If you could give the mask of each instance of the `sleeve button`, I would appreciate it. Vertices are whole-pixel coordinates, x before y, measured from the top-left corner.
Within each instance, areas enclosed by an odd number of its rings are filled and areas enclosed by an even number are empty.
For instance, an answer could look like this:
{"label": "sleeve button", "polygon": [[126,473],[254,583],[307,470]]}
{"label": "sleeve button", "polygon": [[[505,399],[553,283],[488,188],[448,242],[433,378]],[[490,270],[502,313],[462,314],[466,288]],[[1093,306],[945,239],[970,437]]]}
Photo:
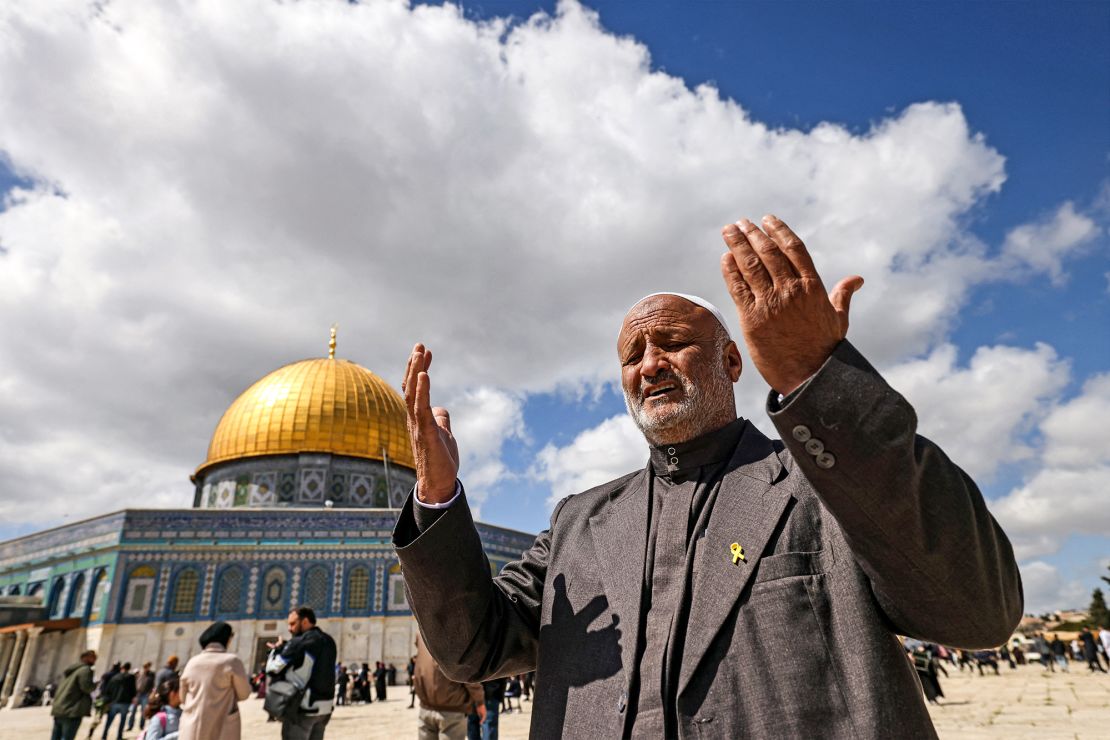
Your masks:
{"label": "sleeve button", "polygon": [[815,461],[818,467],[824,469],[830,469],[835,465],[836,461],[834,456],[830,453],[826,452],[822,452],[816,456]]}
{"label": "sleeve button", "polygon": [[824,452],[824,445],[822,441],[816,438],[810,438],[805,444],[805,450],[810,454],[816,456]]}
{"label": "sleeve button", "polygon": [[792,431],[792,435],[795,440],[799,442],[806,442],[812,437],[810,430],[805,425],[796,425]]}

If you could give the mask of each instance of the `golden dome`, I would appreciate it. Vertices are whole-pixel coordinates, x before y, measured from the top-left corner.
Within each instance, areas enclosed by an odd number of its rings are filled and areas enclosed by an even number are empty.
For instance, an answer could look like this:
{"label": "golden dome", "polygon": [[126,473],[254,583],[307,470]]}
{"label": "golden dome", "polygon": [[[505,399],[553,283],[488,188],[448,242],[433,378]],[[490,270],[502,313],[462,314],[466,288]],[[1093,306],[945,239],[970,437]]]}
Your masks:
{"label": "golden dome", "polygon": [[231,404],[217,426],[208,449],[207,460],[196,470],[197,474],[217,463],[256,456],[318,452],[381,460],[385,451],[391,464],[414,468],[414,462],[406,427],[406,413],[402,397],[382,379],[367,369],[346,360],[325,358],[303,360],[284,366],[257,381]]}

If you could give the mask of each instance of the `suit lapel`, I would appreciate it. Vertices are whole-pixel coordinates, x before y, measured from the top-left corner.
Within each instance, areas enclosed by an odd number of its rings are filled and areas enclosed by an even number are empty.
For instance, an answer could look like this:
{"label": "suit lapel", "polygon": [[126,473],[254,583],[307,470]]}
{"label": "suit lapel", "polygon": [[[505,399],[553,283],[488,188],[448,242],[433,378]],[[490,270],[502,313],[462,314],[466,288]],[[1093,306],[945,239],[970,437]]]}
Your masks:
{"label": "suit lapel", "polygon": [[[784,469],[770,441],[749,422],[720,486],[710,517],[704,541],[701,546],[699,568],[692,593],[684,652],[677,690],[681,694],[754,573],[790,498],[787,486],[773,486]],[[733,542],[743,547],[744,560],[734,562],[730,547]]]}
{"label": "suit lapel", "polygon": [[598,568],[610,610],[619,617],[619,627],[622,633],[621,644],[622,665],[627,677],[635,667],[640,625],[639,613],[640,609],[649,513],[648,474],[646,469],[626,484],[621,495],[600,513],[590,518],[590,530],[598,562]]}

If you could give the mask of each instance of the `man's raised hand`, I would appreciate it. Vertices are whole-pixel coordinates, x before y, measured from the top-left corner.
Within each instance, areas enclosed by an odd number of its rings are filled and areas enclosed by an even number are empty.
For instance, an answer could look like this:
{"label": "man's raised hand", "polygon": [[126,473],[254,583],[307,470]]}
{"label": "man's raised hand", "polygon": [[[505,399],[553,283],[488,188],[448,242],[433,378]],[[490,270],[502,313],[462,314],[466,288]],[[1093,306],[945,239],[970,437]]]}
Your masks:
{"label": "man's raised hand", "polygon": [[410,356],[402,385],[407,411],[407,427],[410,435],[415,461],[417,477],[417,493],[421,501],[428,503],[443,503],[454,497],[459,465],[458,445],[451,432],[449,412],[444,407],[430,407],[430,378],[428,372],[432,359],[432,353],[421,344],[416,344]]}
{"label": "man's raised hand", "polygon": [[857,275],[842,279],[831,293],[827,293],[804,244],[790,228],[776,217],[764,216],[762,230],[746,219],[724,227],[721,233],[729,250],[721,259],[722,274],[737,309],[744,338],[756,368],[772,388],[782,394],[790,393],[818,370],[847,333],[849,304],[852,294],[863,285],[863,278]]}

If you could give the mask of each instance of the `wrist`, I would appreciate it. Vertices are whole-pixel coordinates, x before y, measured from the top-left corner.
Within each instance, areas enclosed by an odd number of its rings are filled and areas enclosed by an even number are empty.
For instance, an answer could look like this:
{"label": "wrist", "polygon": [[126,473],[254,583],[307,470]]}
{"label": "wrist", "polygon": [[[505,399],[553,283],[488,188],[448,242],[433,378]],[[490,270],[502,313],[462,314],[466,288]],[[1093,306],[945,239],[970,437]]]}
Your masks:
{"label": "wrist", "polygon": [[416,488],[416,496],[421,503],[430,504],[442,504],[451,500],[457,494],[457,482],[453,480],[450,486],[446,487],[434,487],[422,481],[418,481]]}

